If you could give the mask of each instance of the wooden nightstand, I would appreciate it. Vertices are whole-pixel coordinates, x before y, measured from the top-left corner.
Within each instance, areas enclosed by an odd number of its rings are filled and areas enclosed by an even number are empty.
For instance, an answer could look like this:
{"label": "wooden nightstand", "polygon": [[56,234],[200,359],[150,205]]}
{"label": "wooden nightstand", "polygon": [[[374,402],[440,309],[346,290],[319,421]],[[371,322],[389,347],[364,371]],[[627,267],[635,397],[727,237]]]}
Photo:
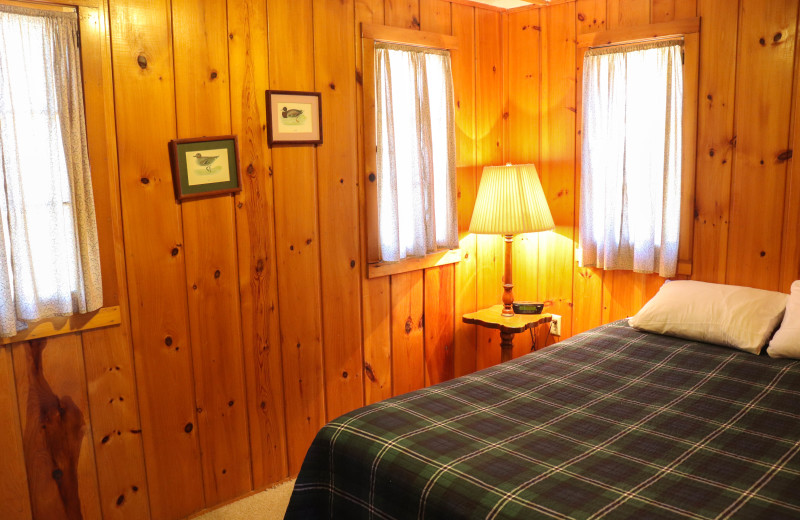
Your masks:
{"label": "wooden nightstand", "polygon": [[503,309],[503,305],[496,305],[491,307],[479,310],[475,312],[466,314],[462,316],[463,322],[499,330],[501,338],[501,363],[512,359],[513,338],[515,334],[519,333],[541,324],[551,322],[552,319],[550,314],[516,314],[510,317],[505,317],[501,315]]}

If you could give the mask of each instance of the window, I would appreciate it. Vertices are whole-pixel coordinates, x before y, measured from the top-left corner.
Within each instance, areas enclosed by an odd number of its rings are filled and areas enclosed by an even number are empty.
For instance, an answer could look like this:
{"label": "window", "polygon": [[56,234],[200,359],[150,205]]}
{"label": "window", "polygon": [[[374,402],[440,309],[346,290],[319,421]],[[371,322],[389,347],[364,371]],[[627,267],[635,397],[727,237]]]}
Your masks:
{"label": "window", "polygon": [[682,129],[683,95],[682,41],[670,40],[588,50],[584,60],[583,93],[583,133],[580,232],[583,265],[608,269],[621,269],[670,277],[677,273],[681,225]]}
{"label": "window", "polygon": [[0,4],[0,151],[4,186],[0,193],[0,232],[3,236],[0,251],[0,337],[13,336],[29,322],[50,317],[89,312],[101,308],[103,296],[98,240],[89,163],[78,35],[78,18],[75,10],[41,10]]}
{"label": "window", "polygon": [[[374,148],[368,145],[366,150],[375,149],[374,176],[369,178],[375,189],[367,197],[374,197],[374,213],[368,212],[368,218],[378,221],[370,224],[376,233],[367,240],[377,243],[369,261],[394,262],[423,257],[435,252],[458,247],[456,196],[455,137],[453,87],[449,51],[445,48],[422,45],[413,40],[436,41],[434,37],[451,38],[427,33],[389,28],[392,37],[387,41],[377,36],[370,40],[364,56],[365,68],[372,67],[369,74],[374,90],[365,87],[365,97],[374,96],[364,104],[373,107],[364,118],[372,118],[373,132],[365,132],[367,139],[374,139]],[[403,32],[413,41],[405,42],[395,36]]]}

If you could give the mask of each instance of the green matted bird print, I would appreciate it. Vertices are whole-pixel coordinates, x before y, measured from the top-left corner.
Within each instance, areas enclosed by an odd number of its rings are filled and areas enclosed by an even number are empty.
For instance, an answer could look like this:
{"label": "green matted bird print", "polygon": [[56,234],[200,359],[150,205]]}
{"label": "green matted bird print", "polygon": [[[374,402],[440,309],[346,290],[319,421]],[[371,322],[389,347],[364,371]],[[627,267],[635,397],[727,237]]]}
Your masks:
{"label": "green matted bird print", "polygon": [[266,94],[267,104],[268,140],[270,146],[274,145],[289,144],[293,145],[304,144],[320,144],[322,140],[321,117],[321,94],[317,92],[286,91],[268,90]]}
{"label": "green matted bird print", "polygon": [[238,149],[236,136],[223,136],[173,140],[170,144],[170,154],[172,165],[176,199],[180,201],[189,198],[205,197],[236,192],[240,190],[237,155]]}

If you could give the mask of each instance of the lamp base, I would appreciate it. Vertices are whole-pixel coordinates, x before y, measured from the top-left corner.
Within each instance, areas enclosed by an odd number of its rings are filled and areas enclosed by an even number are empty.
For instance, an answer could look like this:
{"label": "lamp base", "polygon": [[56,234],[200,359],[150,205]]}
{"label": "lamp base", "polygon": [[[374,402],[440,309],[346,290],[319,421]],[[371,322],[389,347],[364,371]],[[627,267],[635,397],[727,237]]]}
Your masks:
{"label": "lamp base", "polygon": [[504,290],[502,300],[504,306],[501,315],[505,317],[511,317],[515,315],[513,308],[513,292],[512,269],[512,251],[513,235],[504,235],[505,249],[503,286]]}

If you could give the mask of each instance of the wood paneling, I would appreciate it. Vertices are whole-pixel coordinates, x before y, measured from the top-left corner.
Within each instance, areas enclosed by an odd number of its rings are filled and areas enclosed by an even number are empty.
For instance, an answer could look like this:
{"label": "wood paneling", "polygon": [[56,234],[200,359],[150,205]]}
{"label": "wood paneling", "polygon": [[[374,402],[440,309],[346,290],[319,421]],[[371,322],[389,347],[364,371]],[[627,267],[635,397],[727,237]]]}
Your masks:
{"label": "wood paneling", "polygon": [[[658,276],[581,269],[574,264],[580,173],[580,50],[575,47],[578,34],[701,16],[693,278],[785,289],[798,274],[798,173],[788,153],[798,141],[797,5],[785,0],[727,2],[723,0],[580,0],[508,13],[440,0],[304,0],[292,3],[263,0],[166,1],[109,0],[109,5],[82,19],[100,40],[112,36],[103,53],[86,57],[85,66],[114,74],[113,101],[86,111],[93,135],[104,126],[106,154],[92,153],[93,169],[105,171],[95,190],[105,193],[98,216],[115,255],[106,254],[120,283],[106,291],[121,307],[122,325],[0,349],[0,420],[8,453],[0,467],[0,516],[61,518],[69,511],[87,518],[179,518],[296,473],[311,440],[325,420],[356,407],[499,362],[498,334],[461,323],[461,315],[501,300],[502,239],[467,234],[482,166],[508,161],[536,163],[557,225],[555,232],[514,239],[516,297],[553,301],[548,310],[563,315],[563,337],[637,311],[664,283]],[[365,229],[368,150],[364,150],[363,86],[360,25],[364,22],[453,34],[459,42],[452,55],[456,110],[458,214],[462,260],[451,266],[367,279]],[[175,203],[166,146],[170,138],[232,133],[239,136],[242,193],[179,205]],[[318,147],[266,146],[264,91],[271,88],[322,91],[324,142]],[[41,412],[55,401],[65,410],[62,419]],[[529,350],[529,336],[516,337],[516,356]],[[113,94],[108,83],[88,89],[95,96]],[[42,421],[51,421],[55,436],[41,432]]]}
{"label": "wood paneling", "polygon": [[[357,119],[352,107],[356,92],[356,80],[350,69],[355,62],[355,52],[350,37],[355,31],[353,0],[314,0],[314,50],[316,91],[323,92],[322,116],[325,126],[324,142],[317,150],[318,168],[318,192],[322,295],[323,301],[339,303],[323,308],[323,332],[327,418],[332,419],[363,404],[363,383],[361,339],[361,290],[360,285],[361,257],[359,247],[359,224],[357,150],[351,145],[357,137]],[[328,24],[329,19],[341,22]]]}
{"label": "wood paneling", "polygon": [[273,179],[270,153],[263,128],[266,123],[265,91],[268,87],[268,63],[267,12],[259,0],[228,0],[229,55],[232,131],[238,135],[239,156],[242,191],[235,197],[240,296],[245,367],[246,371],[253,486],[258,489],[284,478],[288,474],[277,286],[277,267],[275,259],[275,216],[273,202]]}
{"label": "wood paneling", "polygon": [[176,119],[170,13],[166,3],[137,0],[125,0],[112,3],[110,21],[112,41],[119,169],[124,239],[136,376],[152,515],[157,518],[179,518],[204,507],[204,497],[200,452],[197,435],[193,377],[184,258],[183,231],[179,206],[175,202],[166,143],[176,137]]}
{"label": "wood paneling", "polygon": [[736,231],[728,234],[727,283],[778,290],[782,232],[789,139],[790,112],[797,16],[797,2],[788,0],[764,2],[751,0],[742,0],[740,8],[737,76],[734,120],[736,140],[734,156],[735,169],[733,173],[730,224]]}

